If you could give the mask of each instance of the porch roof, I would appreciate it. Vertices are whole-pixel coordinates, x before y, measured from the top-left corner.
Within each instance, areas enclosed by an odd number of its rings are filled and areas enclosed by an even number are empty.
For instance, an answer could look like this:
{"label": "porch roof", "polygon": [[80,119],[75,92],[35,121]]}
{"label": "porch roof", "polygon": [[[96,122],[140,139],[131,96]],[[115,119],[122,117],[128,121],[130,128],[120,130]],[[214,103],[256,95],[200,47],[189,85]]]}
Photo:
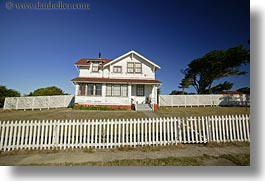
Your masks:
{"label": "porch roof", "polygon": [[126,83],[139,84],[137,83],[146,84],[159,84],[163,83],[157,80],[141,79],[116,79],[110,78],[112,79],[108,78],[99,78],[83,77],[78,77],[73,79],[70,81],[75,82],[89,82],[93,83],[97,82],[102,83]]}

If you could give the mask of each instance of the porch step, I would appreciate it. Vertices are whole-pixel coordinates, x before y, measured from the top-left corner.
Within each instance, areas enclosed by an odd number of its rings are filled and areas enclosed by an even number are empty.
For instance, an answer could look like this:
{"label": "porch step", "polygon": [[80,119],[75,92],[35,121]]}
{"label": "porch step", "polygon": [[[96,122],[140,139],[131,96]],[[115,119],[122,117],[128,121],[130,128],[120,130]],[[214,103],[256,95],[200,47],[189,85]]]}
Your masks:
{"label": "porch step", "polygon": [[139,111],[152,111],[152,108],[148,105],[150,104],[137,104],[136,106],[136,110]]}

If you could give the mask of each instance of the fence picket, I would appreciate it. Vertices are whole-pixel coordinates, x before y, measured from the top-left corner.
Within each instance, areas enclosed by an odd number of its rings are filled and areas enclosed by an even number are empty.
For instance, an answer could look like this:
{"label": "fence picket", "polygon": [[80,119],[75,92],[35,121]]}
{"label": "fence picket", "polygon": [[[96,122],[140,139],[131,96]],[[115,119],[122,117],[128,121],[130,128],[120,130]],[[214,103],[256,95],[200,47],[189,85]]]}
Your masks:
{"label": "fence picket", "polygon": [[[94,127],[95,131],[94,129],[95,133],[93,134],[95,134],[94,139],[94,143],[95,143],[94,147],[97,148],[98,148],[98,119],[96,119],[94,123]],[[112,144],[111,147],[112,149]],[[112,134],[112,131],[111,132]]]}
{"label": "fence picket", "polygon": [[221,141],[226,142],[226,133],[225,122],[225,118],[222,114],[221,118],[222,126],[222,136],[223,140]]}
{"label": "fence picket", "polygon": [[[208,121],[204,119],[206,118],[202,116],[201,121],[202,119],[202,131],[203,139],[203,143],[207,143],[205,142],[209,141],[209,138],[206,138],[206,135],[208,135],[207,127],[205,130],[205,121],[206,121]],[[207,126],[207,122],[206,123]]]}
{"label": "fence picket", "polygon": [[33,121],[32,119],[29,123],[29,142],[27,147],[29,148],[27,149],[31,149],[31,142],[33,146],[33,150],[34,148],[34,143],[32,143],[32,133],[33,125]]}
{"label": "fence picket", "polygon": [[233,137],[232,141],[236,141],[236,131],[235,122],[235,118],[236,117],[232,116],[232,121],[233,133]]}
{"label": "fence picket", "polygon": [[182,134],[181,123],[180,118],[176,118],[178,119],[174,118],[176,123],[177,123],[178,131],[178,138],[176,138],[176,145],[177,143],[181,144],[182,142]]}
{"label": "fence picket", "polygon": [[229,128],[230,136],[229,137],[229,141],[233,141],[233,136],[232,123],[232,119],[231,115],[228,116]]}
{"label": "fence picket", "polygon": [[170,119],[170,134],[171,132],[170,136],[171,134],[170,144],[173,144],[174,142],[174,132],[173,131],[175,127],[175,126],[172,116]]}
{"label": "fence picket", "polygon": [[121,145],[121,119],[118,119],[118,147],[122,146]]}
{"label": "fence picket", "polygon": [[158,132],[159,128],[158,130],[159,125],[158,124],[159,120],[157,117],[155,121],[156,129],[156,133],[155,131],[156,139],[155,138],[156,147],[159,143],[159,130]]}
{"label": "fence picket", "polygon": [[242,122],[243,120],[240,114],[239,116],[239,131],[240,139],[241,143],[243,140],[242,127]]}
{"label": "fence picket", "polygon": [[163,127],[163,140],[162,138],[163,145],[166,145],[166,121],[164,120],[162,121]]}
{"label": "fence picket", "polygon": [[250,136],[249,133],[250,135],[249,122],[249,118],[246,114],[246,121],[247,135],[247,140],[250,141]]}
{"label": "fence picket", "polygon": [[151,133],[151,124],[152,122],[150,117],[148,120],[148,145],[151,145],[152,144],[151,135],[152,131]]}
{"label": "fence picket", "polygon": [[182,130],[183,134],[183,142],[185,145],[186,141],[186,130],[185,125],[186,127],[185,123],[186,125],[186,120],[182,118],[182,122],[181,120],[182,124],[182,126],[183,132]]}
{"label": "fence picket", "polygon": [[114,135],[113,128],[113,119],[111,119],[110,124],[110,148],[113,148],[113,133]]}
{"label": "fence picket", "polygon": [[[19,125],[18,128],[18,132],[16,145],[16,149],[20,149],[20,145],[22,144],[20,144],[21,134],[21,125],[20,127],[21,123],[21,120],[19,120],[18,125]],[[3,131],[2,135],[4,135],[4,131]],[[3,128],[4,130],[4,127]],[[2,147],[2,144],[1,145]]]}
{"label": "fence picket", "polygon": [[193,124],[194,120],[191,116],[190,118],[190,122],[191,124],[190,125],[191,129],[190,133],[191,131],[191,142],[194,143],[195,143],[194,138],[194,125]]}
{"label": "fence picket", "polygon": [[246,141],[247,141],[246,136],[246,122],[245,115],[242,115],[242,123],[243,129],[242,127],[243,131],[243,140]]}
{"label": "fence picket", "polygon": [[[14,150],[16,145],[17,133],[17,121],[15,121],[14,127],[14,131],[12,136],[13,138],[11,145],[12,145],[12,150]],[[1,127],[0,129],[1,131]]]}
{"label": "fence picket", "polygon": [[44,128],[45,122],[43,119],[41,126],[41,148],[42,150],[45,146],[44,141]]}
{"label": "fence picket", "polygon": [[137,145],[140,145],[140,120],[138,117],[137,122]]}
{"label": "fence picket", "polygon": [[165,135],[167,135],[166,139],[166,143],[167,145],[170,144],[170,131],[169,126],[170,120],[168,117],[166,120],[166,126],[167,130],[166,128],[167,134]]}
{"label": "fence picket", "polygon": [[[237,115],[235,116],[236,122],[236,130],[239,130],[239,125],[238,116]],[[236,131],[237,139],[237,141],[240,141],[239,132],[240,131]]]}

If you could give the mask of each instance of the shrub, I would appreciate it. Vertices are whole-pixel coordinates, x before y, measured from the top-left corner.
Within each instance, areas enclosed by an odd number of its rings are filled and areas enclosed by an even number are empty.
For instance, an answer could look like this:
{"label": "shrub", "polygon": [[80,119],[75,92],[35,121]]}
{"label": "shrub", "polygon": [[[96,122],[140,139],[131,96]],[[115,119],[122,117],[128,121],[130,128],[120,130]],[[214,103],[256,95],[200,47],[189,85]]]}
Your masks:
{"label": "shrub", "polygon": [[75,105],[73,109],[78,110],[114,110],[112,108],[105,106],[89,106],[79,105]]}

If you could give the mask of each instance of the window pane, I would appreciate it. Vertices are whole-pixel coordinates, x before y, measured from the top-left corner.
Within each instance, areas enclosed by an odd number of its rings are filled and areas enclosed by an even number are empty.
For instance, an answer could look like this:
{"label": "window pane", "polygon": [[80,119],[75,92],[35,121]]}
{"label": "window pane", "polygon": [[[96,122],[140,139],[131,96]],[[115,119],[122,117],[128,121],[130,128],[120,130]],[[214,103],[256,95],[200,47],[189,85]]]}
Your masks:
{"label": "window pane", "polygon": [[121,92],[120,85],[113,85],[112,88],[112,96],[120,96],[121,94]]}
{"label": "window pane", "polygon": [[80,84],[79,87],[79,95],[85,95],[85,84]]}
{"label": "window pane", "polygon": [[128,93],[127,89],[128,91],[127,86],[128,85],[122,85],[121,90],[121,96],[122,96],[126,97]]}
{"label": "window pane", "polygon": [[121,73],[122,70],[121,66],[114,66],[113,68],[113,72],[116,73]]}
{"label": "window pane", "polygon": [[98,72],[99,70],[99,65],[97,64],[93,64],[92,68],[92,72]]}
{"label": "window pane", "polygon": [[142,64],[140,63],[135,63],[135,72],[137,73],[141,73],[142,71]]}
{"label": "window pane", "polygon": [[102,90],[102,85],[100,84],[96,84],[95,88],[96,87],[95,95],[101,95],[102,93],[101,94]]}
{"label": "window pane", "polygon": [[87,95],[91,96],[92,94],[93,96],[94,88],[94,84],[88,84],[87,91]]}
{"label": "window pane", "polygon": [[127,63],[127,72],[129,73],[133,73],[134,71],[134,63]]}
{"label": "window pane", "polygon": [[111,89],[111,85],[109,84],[108,84],[106,86],[106,94],[107,96],[111,96],[111,91],[112,93]]}
{"label": "window pane", "polygon": [[144,96],[144,85],[137,85],[137,87],[135,88],[137,88],[136,92],[137,96]]}

